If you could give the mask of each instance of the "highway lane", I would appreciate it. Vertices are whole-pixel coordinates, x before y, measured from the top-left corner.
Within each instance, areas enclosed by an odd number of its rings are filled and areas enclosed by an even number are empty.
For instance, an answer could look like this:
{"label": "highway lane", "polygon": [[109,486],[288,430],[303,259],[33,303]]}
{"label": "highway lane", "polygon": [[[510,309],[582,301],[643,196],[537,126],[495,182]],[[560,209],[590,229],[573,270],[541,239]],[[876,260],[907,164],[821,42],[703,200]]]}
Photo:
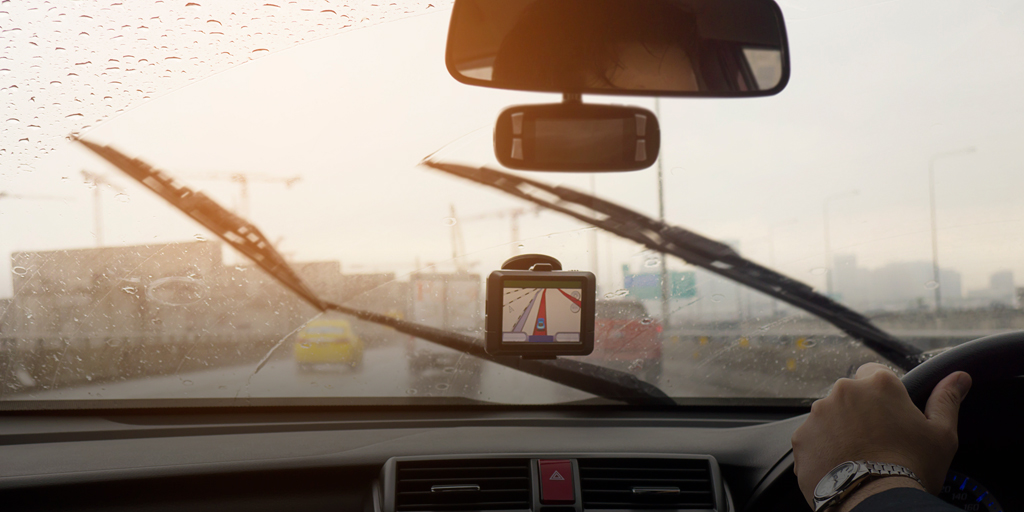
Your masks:
{"label": "highway lane", "polygon": [[[479,360],[469,355],[458,356],[450,366],[418,372],[411,371],[405,350],[398,346],[367,349],[362,367],[322,365],[309,372],[300,371],[286,346],[279,349],[283,351],[255,373],[255,363],[172,375],[163,375],[44,391],[29,391],[5,397],[16,400],[136,399],[270,397],[384,397],[457,396],[499,403],[520,404],[556,403],[586,399],[592,395],[508,368]],[[708,383],[689,372],[693,364],[668,362],[662,386],[672,396],[736,396],[738,391],[727,386]]]}
{"label": "highway lane", "polygon": [[20,393],[5,398],[19,400],[132,399],[271,397],[385,397],[456,396],[503,403],[553,403],[590,398],[589,394],[491,363],[482,364],[471,356],[461,357],[453,366],[428,370],[414,375],[410,370],[404,349],[400,347],[385,347],[366,350],[362,367],[354,369],[344,365],[322,365],[309,372],[302,372],[291,356],[272,359],[255,374],[255,364],[219,368],[176,375],[164,375],[45,391]]}

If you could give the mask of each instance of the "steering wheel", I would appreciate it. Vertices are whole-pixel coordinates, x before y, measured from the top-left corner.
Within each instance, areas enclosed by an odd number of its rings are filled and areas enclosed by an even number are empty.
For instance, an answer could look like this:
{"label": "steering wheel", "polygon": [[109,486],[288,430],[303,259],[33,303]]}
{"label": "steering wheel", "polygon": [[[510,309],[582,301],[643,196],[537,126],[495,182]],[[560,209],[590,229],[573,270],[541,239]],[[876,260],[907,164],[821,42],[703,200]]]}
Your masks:
{"label": "steering wheel", "polygon": [[[1020,331],[985,337],[970,341],[945,351],[926,361],[905,374],[902,380],[912,401],[923,411],[926,403],[934,388],[941,380],[954,371],[964,371],[970,374],[975,383],[1012,378],[1024,374],[1024,331]],[[764,499],[768,494],[761,494],[774,486],[776,482],[788,478],[786,485],[796,489],[797,482],[793,469],[793,454],[791,450],[780,464],[776,466],[750,498],[747,509]],[[802,504],[802,497],[797,498]]]}
{"label": "steering wheel", "polygon": [[913,402],[922,410],[935,386],[946,376],[955,371],[964,371],[971,375],[974,382],[997,380],[1014,377],[1024,374],[1024,331],[1020,331],[983,337],[960,345],[943,352],[919,365],[906,374],[902,380]]}
{"label": "steering wheel", "polygon": [[[945,351],[920,364],[905,375],[902,380],[912,401],[923,411],[926,403],[936,385],[949,374],[956,371],[964,371],[970,374],[975,383],[1012,378],[1024,374],[1024,331],[1020,331],[985,337],[970,341]],[[786,483],[796,489],[797,482],[793,469],[793,454],[791,450],[780,464],[766,477],[763,486],[754,492],[746,508],[764,499],[761,493],[770,488],[786,474],[790,480]]]}

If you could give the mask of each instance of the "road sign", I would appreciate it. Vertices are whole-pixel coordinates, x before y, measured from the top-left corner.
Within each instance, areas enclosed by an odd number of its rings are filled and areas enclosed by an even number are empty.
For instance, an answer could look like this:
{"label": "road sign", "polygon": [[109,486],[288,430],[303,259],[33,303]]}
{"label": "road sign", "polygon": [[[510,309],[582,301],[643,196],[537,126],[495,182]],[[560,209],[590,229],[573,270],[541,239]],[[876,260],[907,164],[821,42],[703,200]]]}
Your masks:
{"label": "road sign", "polygon": [[[634,274],[625,273],[625,288],[630,291],[630,296],[644,300],[656,300],[662,297],[661,272],[646,273]],[[695,271],[672,271],[667,274],[670,281],[670,298],[679,299],[692,298],[696,296],[696,284]]]}

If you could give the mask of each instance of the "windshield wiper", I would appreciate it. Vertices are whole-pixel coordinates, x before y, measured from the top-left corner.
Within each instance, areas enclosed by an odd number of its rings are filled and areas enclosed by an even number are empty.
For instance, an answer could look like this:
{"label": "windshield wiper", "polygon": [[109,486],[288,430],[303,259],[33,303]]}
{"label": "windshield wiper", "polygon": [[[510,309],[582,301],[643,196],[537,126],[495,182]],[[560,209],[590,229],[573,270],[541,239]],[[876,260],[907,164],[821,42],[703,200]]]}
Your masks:
{"label": "windshield wiper", "polygon": [[808,312],[830,323],[902,369],[909,370],[920,363],[921,350],[880,329],[864,316],[815,291],[809,286],[744,258],[729,246],[685,229],[656,220],[635,211],[591,195],[561,186],[555,186],[486,167],[477,168],[432,160],[429,156],[421,163],[434,169],[501,190],[544,207],[570,216],[621,237],[635,241],[652,250],[673,255],[689,263],[742,284]]}
{"label": "windshield wiper", "polygon": [[402,320],[378,313],[348,307],[321,299],[307,285],[256,227],[222,207],[203,193],[194,191],[177,181],[170,175],[154,168],[141,160],[130,158],[115,149],[79,139],[80,143],[162,197],[172,205],[217,235],[230,245],[253,261],[281,283],[320,311],[334,311],[377,324],[477,357],[601,397],[637,405],[675,405],[675,401],[655,386],[627,373],[581,361],[564,359],[546,360],[531,360],[507,356],[492,356],[486,352],[481,340],[470,336]]}

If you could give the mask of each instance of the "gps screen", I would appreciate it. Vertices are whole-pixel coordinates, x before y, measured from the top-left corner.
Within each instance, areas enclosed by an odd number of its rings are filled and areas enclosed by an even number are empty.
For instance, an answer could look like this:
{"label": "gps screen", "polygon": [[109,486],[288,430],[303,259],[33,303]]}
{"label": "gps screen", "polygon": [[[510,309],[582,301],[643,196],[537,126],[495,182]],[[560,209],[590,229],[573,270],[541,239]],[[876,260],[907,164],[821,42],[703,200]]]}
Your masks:
{"label": "gps screen", "polygon": [[583,284],[581,281],[519,280],[505,280],[503,284],[502,343],[579,343],[581,339],[581,304]]}

